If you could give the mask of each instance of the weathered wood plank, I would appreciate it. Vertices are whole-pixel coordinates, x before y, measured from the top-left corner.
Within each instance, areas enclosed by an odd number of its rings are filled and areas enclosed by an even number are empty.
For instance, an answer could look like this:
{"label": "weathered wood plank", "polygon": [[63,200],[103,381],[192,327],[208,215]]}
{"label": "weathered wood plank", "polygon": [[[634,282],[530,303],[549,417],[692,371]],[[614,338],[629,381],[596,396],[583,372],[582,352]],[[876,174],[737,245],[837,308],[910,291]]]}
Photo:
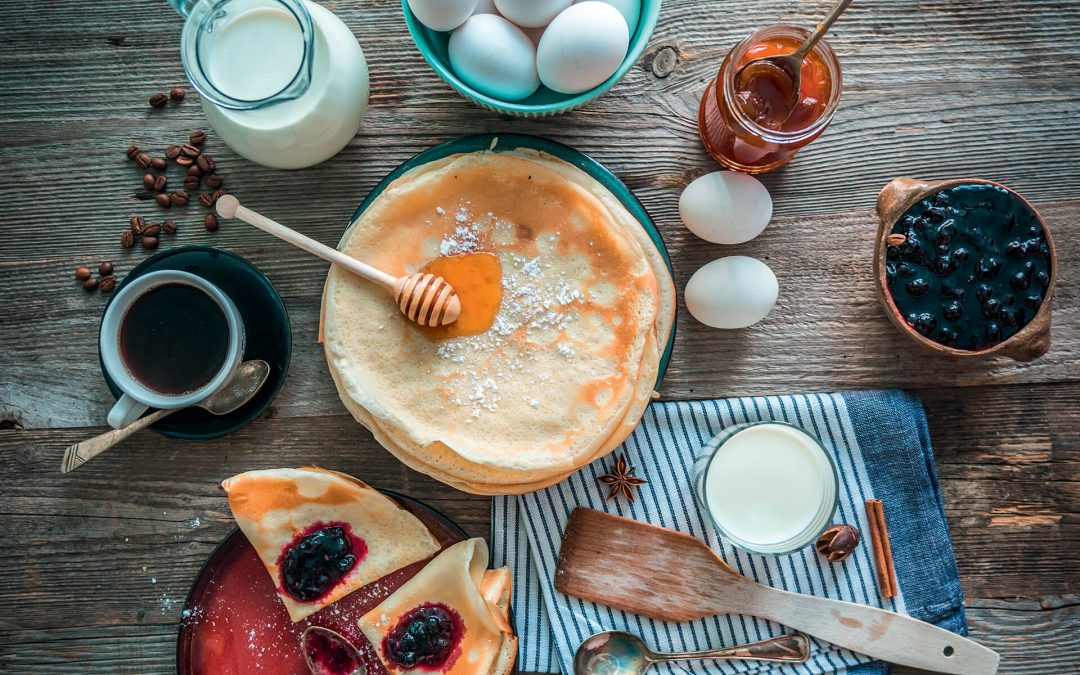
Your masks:
{"label": "weathered wood plank", "polygon": [[[1002,357],[959,364],[921,351],[891,325],[876,300],[871,267],[875,226],[872,211],[814,217],[779,217],[761,237],[747,244],[725,247],[703,243],[681,227],[665,230],[675,266],[680,303],[675,351],[661,393],[672,399],[885,387],[973,386],[985,384],[1076,380],[1080,342],[1080,309],[1071,261],[1080,260],[1080,240],[1059,236],[1061,268],[1056,292],[1052,350],[1032,364],[1018,364]],[[0,373],[0,416],[15,419],[27,427],[99,425],[111,402],[97,366],[96,332],[105,298],[81,291],[71,274],[74,266],[109,257],[123,274],[149,254],[141,250],[118,251],[105,244],[95,255],[43,257],[38,251],[19,262],[0,262],[11,301],[0,316]],[[327,264],[242,224],[229,222],[217,233],[185,232],[178,242],[218,244],[245,256],[266,273],[285,299],[293,328],[294,350],[290,375],[274,406],[278,414],[292,417],[342,413],[317,340],[318,309]],[[781,288],[779,304],[763,323],[742,331],[716,331],[693,320],[681,304],[681,290],[692,272],[715,257],[738,253],[764,258],[778,274]],[[1080,218],[1080,200],[1042,204],[1047,221],[1065,231]]]}

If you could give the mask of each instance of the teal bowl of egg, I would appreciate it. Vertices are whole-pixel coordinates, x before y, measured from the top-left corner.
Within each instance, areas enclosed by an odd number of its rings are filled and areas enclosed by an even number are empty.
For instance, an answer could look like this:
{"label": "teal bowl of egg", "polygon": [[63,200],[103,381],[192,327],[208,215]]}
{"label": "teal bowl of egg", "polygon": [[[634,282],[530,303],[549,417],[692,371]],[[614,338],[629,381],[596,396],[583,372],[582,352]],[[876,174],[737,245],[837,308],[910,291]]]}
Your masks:
{"label": "teal bowl of egg", "polygon": [[[504,96],[496,96],[492,86],[486,93],[469,83],[457,73],[451,63],[450,42],[454,30],[435,30],[432,25],[444,27],[456,23],[459,17],[425,16],[424,22],[417,16],[427,6],[435,6],[442,13],[448,5],[470,5],[472,0],[402,0],[404,16],[411,35],[423,57],[439,76],[464,97],[487,110],[518,117],[529,118],[551,116],[568,112],[586,104],[609,90],[633,67],[644,51],[657,23],[662,0],[595,0],[579,3],[591,5],[592,16],[579,8],[569,13],[583,18],[578,35],[595,34],[596,18],[610,12],[593,6],[598,3],[608,5],[621,14],[628,27],[628,45],[615,71],[600,83],[575,93],[563,93],[543,84],[526,96],[519,97],[519,92],[530,89],[526,82]],[[497,12],[493,7],[493,0],[480,0],[459,30],[467,29],[473,39],[476,63],[504,65],[511,60],[501,49],[500,33],[489,38],[484,32],[497,22],[493,18],[483,18],[473,21],[476,15]],[[515,1],[527,7],[524,11],[535,13],[545,5],[567,11],[560,0],[498,0],[504,8]],[[568,15],[556,18],[551,25],[568,24]],[[526,34],[539,35],[542,28],[521,28]],[[578,72],[564,72],[561,77],[572,81]],[[595,63],[596,59],[588,57],[587,62]],[[464,43],[463,37],[459,36],[458,41]],[[541,59],[540,71],[545,65]]]}

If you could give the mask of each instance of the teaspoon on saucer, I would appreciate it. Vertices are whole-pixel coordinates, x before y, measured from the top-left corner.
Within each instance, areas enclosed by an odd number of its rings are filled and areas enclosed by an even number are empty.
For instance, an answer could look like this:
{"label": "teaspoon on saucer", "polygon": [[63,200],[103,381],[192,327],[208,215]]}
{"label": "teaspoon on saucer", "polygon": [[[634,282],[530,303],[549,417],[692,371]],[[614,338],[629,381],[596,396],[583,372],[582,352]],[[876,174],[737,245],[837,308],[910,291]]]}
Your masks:
{"label": "teaspoon on saucer", "polygon": [[[204,409],[215,415],[227,414],[241,407],[256,395],[268,378],[271,366],[265,361],[256,359],[241,363],[232,378],[222,389],[193,406]],[[67,448],[62,461],[61,472],[68,473],[140,430],[183,408],[159,410],[143,417],[124,428],[111,431],[73,445]]]}
{"label": "teaspoon on saucer", "polygon": [[657,663],[682,660],[711,659],[753,660],[773,662],[802,663],[809,659],[810,651],[809,640],[801,634],[791,634],[743,645],[705,651],[663,654],[652,651],[638,636],[620,631],[609,631],[594,635],[583,642],[576,652],[574,662],[574,675],[640,675]]}

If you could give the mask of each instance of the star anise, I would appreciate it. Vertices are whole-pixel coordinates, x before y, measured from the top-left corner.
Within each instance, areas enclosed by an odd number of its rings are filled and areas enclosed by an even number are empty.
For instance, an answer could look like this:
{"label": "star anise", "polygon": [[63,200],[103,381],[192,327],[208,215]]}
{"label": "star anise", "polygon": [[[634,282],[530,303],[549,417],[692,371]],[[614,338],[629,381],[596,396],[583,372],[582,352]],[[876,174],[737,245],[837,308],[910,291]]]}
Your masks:
{"label": "star anise", "polygon": [[620,493],[626,497],[631,503],[635,500],[633,489],[648,483],[645,479],[635,476],[636,467],[628,465],[625,455],[621,455],[617,459],[613,473],[600,476],[598,480],[611,486],[607,496],[608,500],[614,499]]}

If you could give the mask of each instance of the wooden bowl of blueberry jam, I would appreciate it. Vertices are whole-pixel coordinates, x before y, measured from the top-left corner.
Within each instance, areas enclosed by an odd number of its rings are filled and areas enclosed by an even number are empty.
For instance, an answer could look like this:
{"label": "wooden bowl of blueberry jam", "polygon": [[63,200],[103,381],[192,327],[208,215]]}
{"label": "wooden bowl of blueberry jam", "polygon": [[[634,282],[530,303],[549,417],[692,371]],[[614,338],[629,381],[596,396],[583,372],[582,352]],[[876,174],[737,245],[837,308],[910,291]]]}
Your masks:
{"label": "wooden bowl of blueberry jam", "polygon": [[880,222],[875,257],[875,275],[881,303],[891,321],[918,344],[933,352],[959,358],[998,355],[1029,362],[1044,354],[1050,347],[1051,303],[1057,268],[1055,247],[1048,228],[1036,209],[1017,193],[998,183],[980,179],[959,179],[934,182],[897,177],[882,190],[876,203]]}

